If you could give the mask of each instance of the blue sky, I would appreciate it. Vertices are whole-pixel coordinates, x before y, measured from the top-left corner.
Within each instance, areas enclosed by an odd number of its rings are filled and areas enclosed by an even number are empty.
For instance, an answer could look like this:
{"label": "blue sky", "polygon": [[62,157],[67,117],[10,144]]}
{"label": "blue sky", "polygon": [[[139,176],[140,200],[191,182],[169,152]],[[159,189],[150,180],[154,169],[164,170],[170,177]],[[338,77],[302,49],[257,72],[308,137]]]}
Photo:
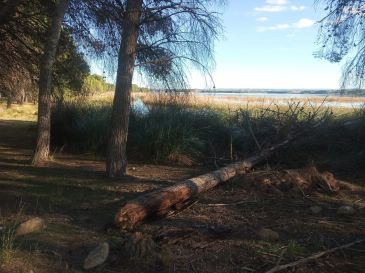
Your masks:
{"label": "blue sky", "polygon": [[[340,86],[341,66],[337,64],[332,64],[324,60],[320,60],[313,57],[313,53],[321,47],[316,43],[317,39],[318,26],[317,21],[323,17],[323,10],[319,7],[314,5],[314,0],[230,0],[223,11],[223,21],[225,28],[225,37],[218,42],[216,48],[216,68],[213,75],[217,88],[324,88],[334,89]],[[207,86],[204,80],[194,72],[190,83],[192,87],[198,88],[211,87],[209,82]]]}
{"label": "blue sky", "polygon": [[[227,0],[227,5],[222,11],[225,30],[224,36],[217,42],[215,54],[216,60],[216,68],[212,74],[217,88],[259,88],[290,89],[336,89],[340,87],[341,69],[341,64],[332,64],[327,61],[314,58],[313,53],[321,47],[316,42],[319,27],[317,23],[324,15],[323,7],[313,5],[315,0]],[[213,84],[209,81],[207,82],[199,73],[192,71],[189,84],[193,88],[212,88]],[[91,63],[92,72],[100,74],[103,69],[95,63]],[[147,85],[136,72],[134,82],[142,86]]]}

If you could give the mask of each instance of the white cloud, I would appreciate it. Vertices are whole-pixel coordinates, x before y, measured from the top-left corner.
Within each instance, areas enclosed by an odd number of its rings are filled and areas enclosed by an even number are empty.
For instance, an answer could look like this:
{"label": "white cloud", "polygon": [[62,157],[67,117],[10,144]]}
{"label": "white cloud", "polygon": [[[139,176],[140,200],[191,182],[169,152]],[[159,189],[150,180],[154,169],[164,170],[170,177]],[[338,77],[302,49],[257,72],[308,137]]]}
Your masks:
{"label": "white cloud", "polygon": [[267,12],[272,13],[281,12],[287,10],[287,8],[286,6],[276,5],[267,5],[260,7],[256,7],[254,10],[258,12]]}
{"label": "white cloud", "polygon": [[275,26],[277,27],[275,28],[280,29],[287,29],[291,27],[287,24],[279,24]]}
{"label": "white cloud", "polygon": [[311,27],[317,22],[311,19],[303,18],[302,17],[299,21],[294,24],[295,27],[300,29],[305,28]]}
{"label": "white cloud", "polygon": [[290,10],[295,11],[302,11],[306,9],[306,6],[296,6],[292,5],[291,7],[290,5]]}
{"label": "white cloud", "polygon": [[289,29],[300,29],[312,27],[316,22],[316,21],[309,19],[305,18],[301,18],[298,22],[291,24],[278,24],[274,26],[267,26],[269,27],[263,26],[259,26],[257,29],[258,32],[262,32],[273,31]]}
{"label": "white cloud", "polygon": [[264,22],[268,21],[268,18],[266,17],[260,17],[256,19],[256,20],[260,22]]}
{"label": "white cloud", "polygon": [[266,0],[266,3],[272,5],[285,5],[289,3],[289,1],[287,0]]}
{"label": "white cloud", "polygon": [[253,9],[257,12],[264,12],[275,13],[287,11],[302,11],[306,9],[306,6],[300,5],[301,6],[293,5],[288,5],[291,3],[287,0],[266,0],[265,2],[266,4],[262,6],[258,7],[256,7]]}
{"label": "white cloud", "polygon": [[260,32],[272,31],[288,29],[290,28],[290,25],[288,24],[278,24],[278,25],[266,27],[262,27],[262,26],[257,28],[257,31]]}

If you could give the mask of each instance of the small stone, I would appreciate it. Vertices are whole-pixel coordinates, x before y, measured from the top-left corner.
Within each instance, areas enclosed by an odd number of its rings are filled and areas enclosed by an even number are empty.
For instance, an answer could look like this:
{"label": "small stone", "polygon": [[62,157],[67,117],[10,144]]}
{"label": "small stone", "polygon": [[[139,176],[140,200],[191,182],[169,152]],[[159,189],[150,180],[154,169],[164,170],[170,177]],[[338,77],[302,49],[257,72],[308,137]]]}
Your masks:
{"label": "small stone", "polygon": [[33,218],[20,224],[17,228],[15,232],[15,235],[16,237],[24,235],[31,233],[34,233],[39,232],[46,228],[46,226],[45,222],[42,218],[36,217],[34,218]]}
{"label": "small stone", "polygon": [[82,203],[80,206],[81,209],[84,210],[90,210],[91,208],[91,204],[89,203]]}
{"label": "small stone", "polygon": [[266,228],[262,229],[258,232],[258,235],[261,240],[268,241],[275,241],[279,239],[279,234],[276,232],[270,229],[264,229]]}
{"label": "small stone", "polygon": [[319,214],[322,210],[323,209],[319,206],[312,206],[311,208],[310,206],[310,211],[314,214]]}
{"label": "small stone", "polygon": [[351,215],[355,214],[355,209],[353,207],[345,205],[346,206],[342,206],[338,208],[337,213],[337,214],[342,215]]}
{"label": "small stone", "polygon": [[97,247],[92,250],[86,258],[84,262],[84,269],[89,270],[87,269],[91,269],[105,262],[108,257],[109,253],[109,244],[106,242],[102,242],[104,243],[100,243]]}

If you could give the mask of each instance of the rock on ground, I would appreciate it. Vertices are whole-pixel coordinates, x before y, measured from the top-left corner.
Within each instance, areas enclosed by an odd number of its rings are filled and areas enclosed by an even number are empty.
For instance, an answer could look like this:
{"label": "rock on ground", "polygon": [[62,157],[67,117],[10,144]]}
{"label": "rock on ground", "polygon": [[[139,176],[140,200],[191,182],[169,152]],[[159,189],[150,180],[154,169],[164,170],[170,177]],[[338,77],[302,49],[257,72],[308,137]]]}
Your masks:
{"label": "rock on ground", "polygon": [[340,215],[351,215],[355,214],[355,209],[353,207],[345,205],[346,206],[342,206],[338,208],[337,213]]}
{"label": "rock on ground", "polygon": [[310,211],[314,214],[319,214],[322,210],[323,209],[319,206],[312,206],[311,208],[310,206]]}
{"label": "rock on ground", "polygon": [[84,262],[84,269],[90,269],[102,264],[103,263],[105,262],[108,257],[109,253],[109,244],[106,242],[100,243],[97,247],[92,250],[86,258]]}
{"label": "rock on ground", "polygon": [[270,229],[264,229],[266,228],[262,229],[258,232],[258,235],[261,240],[268,241],[275,241],[279,239],[279,234],[276,232]]}
{"label": "rock on ground", "polygon": [[20,224],[17,228],[15,232],[15,235],[16,237],[24,235],[31,233],[39,232],[46,228],[46,226],[45,222],[42,218],[36,217],[34,218],[33,218]]}

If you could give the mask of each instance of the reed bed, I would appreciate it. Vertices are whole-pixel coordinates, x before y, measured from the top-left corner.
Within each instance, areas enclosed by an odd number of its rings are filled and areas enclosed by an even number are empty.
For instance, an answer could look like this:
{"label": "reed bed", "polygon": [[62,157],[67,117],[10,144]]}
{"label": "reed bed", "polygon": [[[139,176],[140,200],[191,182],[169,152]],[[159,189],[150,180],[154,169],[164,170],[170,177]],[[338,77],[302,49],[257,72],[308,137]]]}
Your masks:
{"label": "reed bed", "polygon": [[[228,104],[216,98],[209,98],[190,95],[156,93],[158,94],[135,93],[133,96],[134,106],[131,113],[127,151],[130,160],[135,161],[189,165],[201,163],[209,163],[216,164],[244,158],[252,153],[283,140],[294,130],[301,130],[303,134],[314,134],[312,127],[314,123],[323,120],[323,124],[315,131],[325,134],[331,128],[337,128],[346,122],[363,116],[363,109],[334,109],[315,104],[298,101],[290,101],[286,105],[278,104],[262,104],[246,103]],[[111,111],[111,96],[104,96],[102,100],[76,100],[57,105],[52,112],[52,145],[59,151],[83,152],[93,153],[100,156],[104,156],[106,151]],[[361,129],[355,134],[360,135]]]}
{"label": "reed bed", "polygon": [[[191,107],[206,107],[222,109],[259,108],[286,108],[287,105],[294,103],[300,103],[309,108],[321,106],[329,104],[332,111],[340,113],[351,112],[362,107],[354,107],[352,104],[356,105],[363,104],[365,105],[365,97],[353,97],[331,96],[300,98],[277,98],[263,97],[241,96],[232,96],[227,93],[227,96],[204,95],[197,93],[188,93],[184,94],[176,93],[166,93],[162,92],[155,93],[152,92],[148,93],[134,93],[133,98],[139,98],[147,104],[151,104],[163,101],[168,102],[175,101]],[[336,107],[336,104],[347,104],[346,106]]]}

